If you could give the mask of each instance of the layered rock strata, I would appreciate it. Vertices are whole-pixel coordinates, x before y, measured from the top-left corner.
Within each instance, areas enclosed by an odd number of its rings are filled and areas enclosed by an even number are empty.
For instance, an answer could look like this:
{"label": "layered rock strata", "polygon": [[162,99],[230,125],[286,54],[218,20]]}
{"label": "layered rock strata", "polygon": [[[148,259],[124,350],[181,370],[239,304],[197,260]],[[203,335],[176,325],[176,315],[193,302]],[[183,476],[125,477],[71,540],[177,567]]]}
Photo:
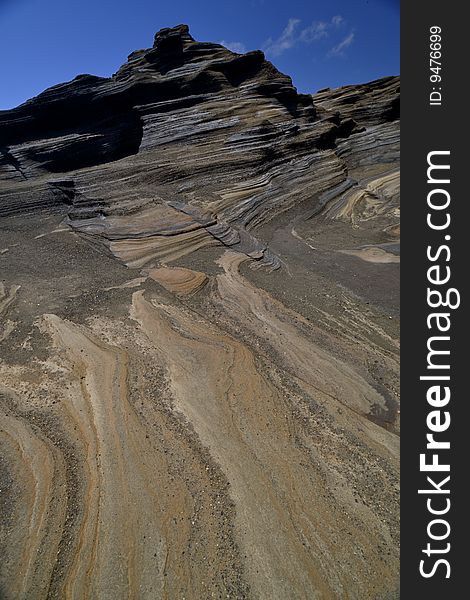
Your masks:
{"label": "layered rock strata", "polygon": [[183,25],[157,32],[152,48],[136,51],[110,79],[84,75],[49,89],[14,110],[0,112],[0,467],[2,522],[0,529],[0,596],[7,598],[262,598],[377,599],[398,597],[398,456],[399,78],[393,77],[305,96],[258,51],[238,55],[215,43],[197,42]]}

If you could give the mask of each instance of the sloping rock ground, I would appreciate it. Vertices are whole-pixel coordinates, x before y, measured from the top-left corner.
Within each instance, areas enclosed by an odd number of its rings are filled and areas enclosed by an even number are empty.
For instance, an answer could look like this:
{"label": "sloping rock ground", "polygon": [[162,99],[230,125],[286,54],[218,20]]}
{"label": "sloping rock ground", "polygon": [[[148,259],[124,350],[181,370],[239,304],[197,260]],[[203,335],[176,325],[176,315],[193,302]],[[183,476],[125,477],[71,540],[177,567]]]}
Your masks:
{"label": "sloping rock ground", "polygon": [[187,598],[322,598],[373,599],[398,597],[398,456],[399,80],[395,77],[304,96],[257,51],[238,56],[218,44],[195,42],[184,25],[158,32],[152,49],[136,51],[111,79],[84,75],[49,89],[14,110],[0,112],[0,361],[1,460],[0,593],[3,598]]}

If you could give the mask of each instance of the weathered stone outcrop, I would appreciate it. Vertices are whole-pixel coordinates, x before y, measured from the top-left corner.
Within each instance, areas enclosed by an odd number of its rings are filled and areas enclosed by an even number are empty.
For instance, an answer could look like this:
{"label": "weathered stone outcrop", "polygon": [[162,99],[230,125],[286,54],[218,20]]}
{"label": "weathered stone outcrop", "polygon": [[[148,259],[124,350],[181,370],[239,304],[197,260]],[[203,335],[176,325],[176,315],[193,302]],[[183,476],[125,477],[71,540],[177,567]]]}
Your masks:
{"label": "weathered stone outcrop", "polygon": [[158,31],[152,48],[135,51],[111,78],[84,75],[51,88],[13,110],[0,112],[0,301],[0,595],[6,599],[87,598],[179,599],[224,598],[306,598],[365,600],[398,597],[398,455],[399,79],[394,77],[305,96],[258,51],[239,55],[218,44],[194,41],[185,25]]}
{"label": "weathered stone outcrop", "polygon": [[[0,214],[16,214],[53,206],[69,214],[69,223],[78,230],[99,234],[112,248],[116,236],[123,240],[122,227],[114,225],[116,219],[126,223],[129,238],[150,261],[167,254],[157,248],[168,245],[163,232],[141,227],[140,214],[154,213],[154,223],[166,215],[176,245],[185,252],[205,244],[221,243],[264,256],[265,246],[243,233],[345,180],[350,161],[396,160],[398,140],[386,125],[396,119],[397,78],[320,94],[313,98],[297,93],[289,77],[282,74],[257,51],[238,56],[218,44],[195,42],[185,25],[157,32],[153,48],[132,53],[127,62],[109,79],[82,74],[70,82],[54,86],[16,109],[0,112],[0,128],[2,132],[0,174]],[[180,230],[178,212],[189,216],[185,230]],[[374,127],[374,134],[356,133],[358,126]],[[383,137],[383,150],[376,142],[378,136]]]}

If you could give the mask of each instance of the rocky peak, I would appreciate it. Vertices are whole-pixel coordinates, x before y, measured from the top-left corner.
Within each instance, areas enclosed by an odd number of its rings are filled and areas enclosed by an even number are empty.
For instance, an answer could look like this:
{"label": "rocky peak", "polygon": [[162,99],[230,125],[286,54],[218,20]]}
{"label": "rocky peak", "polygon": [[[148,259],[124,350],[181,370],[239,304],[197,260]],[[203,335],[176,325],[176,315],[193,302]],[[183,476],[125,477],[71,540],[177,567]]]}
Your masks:
{"label": "rocky peak", "polygon": [[185,24],[181,24],[176,26],[168,28],[162,28],[155,34],[153,48],[164,48],[167,42],[175,43],[183,45],[186,43],[195,41],[189,32],[189,26]]}

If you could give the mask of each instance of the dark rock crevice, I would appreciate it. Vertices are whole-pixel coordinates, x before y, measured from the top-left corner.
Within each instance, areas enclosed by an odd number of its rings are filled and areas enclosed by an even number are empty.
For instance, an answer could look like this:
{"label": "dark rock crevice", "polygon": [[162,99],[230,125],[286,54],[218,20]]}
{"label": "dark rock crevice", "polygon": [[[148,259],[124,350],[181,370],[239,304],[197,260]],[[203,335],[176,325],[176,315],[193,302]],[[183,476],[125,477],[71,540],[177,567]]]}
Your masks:
{"label": "dark rock crevice", "polygon": [[18,173],[20,177],[24,180],[28,179],[21,167],[20,161],[18,161],[8,148],[0,148],[0,171],[6,167],[7,169],[11,167],[15,173]]}

